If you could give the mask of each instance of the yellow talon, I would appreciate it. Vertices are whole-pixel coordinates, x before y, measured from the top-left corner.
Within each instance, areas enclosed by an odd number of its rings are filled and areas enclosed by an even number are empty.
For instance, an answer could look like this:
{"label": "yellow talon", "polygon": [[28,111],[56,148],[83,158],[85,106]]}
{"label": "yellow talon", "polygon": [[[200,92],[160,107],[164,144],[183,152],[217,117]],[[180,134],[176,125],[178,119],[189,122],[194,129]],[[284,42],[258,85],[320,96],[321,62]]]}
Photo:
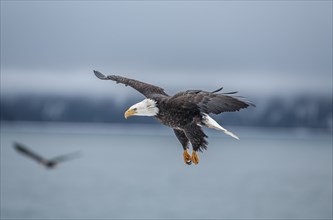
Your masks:
{"label": "yellow talon", "polygon": [[197,155],[195,151],[192,151],[192,155],[191,160],[193,163],[197,165],[199,162],[198,156]]}
{"label": "yellow talon", "polygon": [[183,156],[184,160],[184,161],[187,165],[191,165],[192,161],[191,162],[191,157],[188,153],[187,150],[184,150]]}

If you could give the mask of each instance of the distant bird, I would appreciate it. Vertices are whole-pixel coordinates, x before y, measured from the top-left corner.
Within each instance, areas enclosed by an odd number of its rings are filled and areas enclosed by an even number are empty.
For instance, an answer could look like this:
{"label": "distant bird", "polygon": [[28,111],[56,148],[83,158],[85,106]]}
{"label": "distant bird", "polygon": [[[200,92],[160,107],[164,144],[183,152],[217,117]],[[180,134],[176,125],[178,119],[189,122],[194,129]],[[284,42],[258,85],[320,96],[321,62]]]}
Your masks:
{"label": "distant bird", "polygon": [[[124,114],[125,119],[133,115],[142,116],[154,116],[158,121],[167,126],[173,128],[175,134],[184,149],[183,155],[184,161],[189,166],[192,162],[197,165],[199,161],[196,152],[206,149],[208,143],[206,140],[207,136],[200,127],[204,126],[222,131],[226,134],[234,138],[239,139],[236,135],[227,130],[221,126],[213,119],[209,115],[210,113],[217,114],[224,112],[232,112],[255,105],[250,102],[243,100],[243,97],[231,95],[238,92],[222,93],[218,93],[223,87],[211,92],[199,90],[189,90],[177,93],[173,97],[166,94],[162,88],[132,79],[126,78],[121,76],[111,75],[106,76],[99,72],[94,70],[94,74],[100,79],[105,80],[110,80],[130,86],[135,89],[146,97],[144,100],[131,106]],[[190,142],[193,149],[191,157],[187,151]]]}
{"label": "distant bird", "polygon": [[24,145],[18,143],[14,143],[14,147],[16,151],[36,161],[47,168],[51,169],[52,168],[53,168],[60,163],[63,162],[76,158],[79,156],[79,152],[76,152],[68,154],[55,157],[51,159],[46,159],[34,152],[25,146],[22,146]]}

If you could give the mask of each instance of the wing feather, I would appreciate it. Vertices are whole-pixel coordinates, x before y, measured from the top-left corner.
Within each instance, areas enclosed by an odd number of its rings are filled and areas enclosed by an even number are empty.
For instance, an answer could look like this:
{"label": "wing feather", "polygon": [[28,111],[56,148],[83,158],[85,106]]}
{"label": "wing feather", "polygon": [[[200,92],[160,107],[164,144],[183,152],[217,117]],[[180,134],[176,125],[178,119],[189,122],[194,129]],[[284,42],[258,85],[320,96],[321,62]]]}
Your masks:
{"label": "wing feather", "polygon": [[170,102],[177,104],[184,108],[193,108],[193,105],[197,106],[201,111],[207,114],[211,113],[215,114],[219,114],[223,112],[231,112],[238,111],[241,109],[246,108],[250,106],[255,106],[255,105],[247,101],[242,97],[234,96],[230,96],[237,92],[221,93],[215,93],[221,89],[210,92],[199,90],[190,90],[183,92],[178,93],[172,97],[171,96]]}

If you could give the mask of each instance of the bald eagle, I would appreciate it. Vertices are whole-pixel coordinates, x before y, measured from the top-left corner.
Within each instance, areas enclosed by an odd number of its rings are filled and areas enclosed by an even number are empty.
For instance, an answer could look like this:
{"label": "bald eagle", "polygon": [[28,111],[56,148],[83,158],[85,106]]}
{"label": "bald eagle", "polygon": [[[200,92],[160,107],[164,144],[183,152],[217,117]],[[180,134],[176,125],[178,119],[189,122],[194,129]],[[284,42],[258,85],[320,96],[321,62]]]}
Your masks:
{"label": "bald eagle", "polygon": [[[121,83],[131,87],[143,94],[146,98],[142,101],[131,106],[124,114],[125,119],[131,116],[154,116],[158,121],[167,126],[172,128],[175,134],[182,146],[184,151],[183,154],[184,162],[189,165],[193,163],[198,164],[199,160],[196,152],[206,150],[208,143],[206,139],[208,137],[203,131],[201,127],[204,126],[222,131],[226,134],[236,139],[240,139],[236,135],[224,128],[208,115],[211,113],[218,114],[225,112],[231,112],[256,105],[244,100],[240,100],[244,97],[231,96],[238,92],[222,93],[217,93],[223,89],[221,88],[211,92],[199,90],[189,90],[178,93],[170,97],[162,88],[136,80],[114,75],[110,75],[106,76],[99,72],[94,70],[94,74],[101,80],[111,80],[117,83]],[[190,155],[187,151],[190,142],[192,146],[192,154]]]}

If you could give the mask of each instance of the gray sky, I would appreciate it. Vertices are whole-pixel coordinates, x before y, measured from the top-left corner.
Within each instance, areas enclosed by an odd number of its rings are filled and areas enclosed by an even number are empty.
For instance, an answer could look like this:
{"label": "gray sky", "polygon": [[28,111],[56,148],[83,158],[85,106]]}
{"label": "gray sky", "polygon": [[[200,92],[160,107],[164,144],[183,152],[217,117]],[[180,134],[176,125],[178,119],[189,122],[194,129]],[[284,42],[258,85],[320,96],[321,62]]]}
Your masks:
{"label": "gray sky", "polygon": [[54,1],[50,2],[34,1],[1,1],[1,95],[16,92],[26,92],[84,94],[98,95],[111,92],[133,94],[132,90],[96,80],[92,74],[93,68],[109,74],[113,73],[130,77],[158,85],[171,92],[184,89],[197,88],[210,90],[222,85],[228,90],[237,90],[246,94],[251,93],[260,94],[316,92],[322,94],[330,94],[332,90],[332,1],[274,1],[270,2],[256,1],[209,1],[154,2],[116,1]]}

